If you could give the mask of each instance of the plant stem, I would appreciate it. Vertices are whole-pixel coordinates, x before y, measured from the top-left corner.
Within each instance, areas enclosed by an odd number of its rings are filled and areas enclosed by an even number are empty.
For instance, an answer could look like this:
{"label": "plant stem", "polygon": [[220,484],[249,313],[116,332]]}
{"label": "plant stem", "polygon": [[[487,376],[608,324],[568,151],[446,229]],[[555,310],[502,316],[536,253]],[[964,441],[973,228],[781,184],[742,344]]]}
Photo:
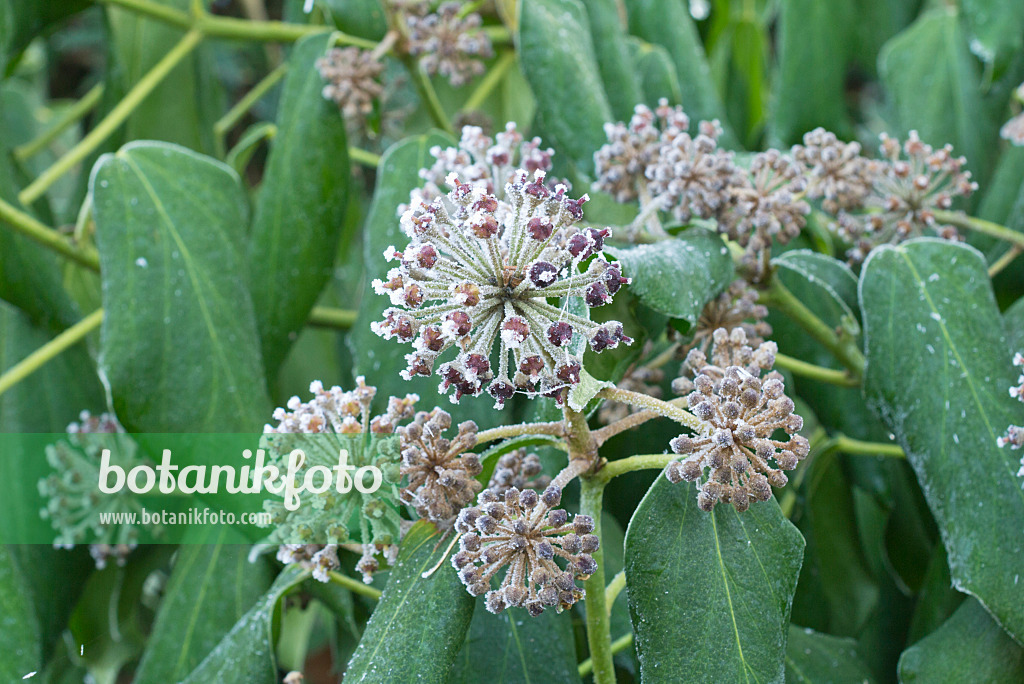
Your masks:
{"label": "plant stem", "polygon": [[30,215],[0,199],[0,220],[6,223],[22,234],[87,268],[94,271],[99,271],[99,261],[98,256],[93,250],[85,250],[75,246],[58,232],[46,226]]}
{"label": "plant stem", "polygon": [[896,444],[888,443],[869,442],[855,439],[839,434],[833,438],[831,446],[838,451],[851,455],[861,455],[885,457],[903,459],[906,455],[902,448]]}
{"label": "plant stem", "polygon": [[630,472],[646,469],[662,469],[671,462],[680,458],[677,454],[660,454],[638,455],[607,462],[595,475],[595,479],[600,479],[606,483],[615,477]]}
{"label": "plant stem", "polygon": [[445,113],[435,90],[429,78],[419,67],[418,62],[411,56],[405,54],[401,59],[407,70],[419,95],[421,100],[428,111],[435,125],[445,132],[454,135],[453,129]]}
{"label": "plant stem", "polygon": [[605,599],[607,610],[610,616],[613,605],[624,587],[626,582],[625,572],[623,570],[618,572],[608,584],[605,591]]}
{"label": "plant stem", "polygon": [[[616,680],[612,656],[611,645],[609,611],[606,605],[606,592],[604,570],[603,546],[592,554],[597,565],[597,569],[584,583],[586,600],[585,605],[587,638],[591,656],[595,684],[613,684]],[[594,521],[594,533],[601,539],[601,517],[603,493],[606,482],[598,478],[581,478],[580,513],[592,517]]]}
{"label": "plant stem", "polygon": [[859,380],[851,375],[848,371],[842,371],[823,367],[808,363],[792,357],[777,353],[775,357],[776,367],[790,371],[796,375],[805,377],[836,385],[850,387],[856,387],[860,385]]}
{"label": "plant stem", "polygon": [[[609,439],[627,430],[645,423],[651,420],[662,416],[662,413],[651,410],[643,410],[629,415],[604,427],[591,432],[598,446],[602,445]],[[666,402],[681,409],[686,403],[686,398],[678,398]]]}
{"label": "plant stem", "polygon": [[34,139],[14,149],[14,155],[19,161],[24,161],[34,156],[46,148],[59,136],[66,130],[90,112],[101,100],[104,89],[103,83],[99,83],[92,88],[80,99],[58,116],[52,125]]}
{"label": "plant stem", "polygon": [[349,147],[348,152],[350,160],[367,167],[376,168],[379,164],[381,160],[381,156],[363,149],[354,147]]}
{"label": "plant stem", "polygon": [[484,77],[463,105],[462,109],[466,111],[472,111],[480,108],[494,89],[501,81],[511,67],[515,64],[516,56],[514,51],[504,52]]}
{"label": "plant stem", "polygon": [[118,6],[136,13],[170,24],[183,28],[189,28],[192,24],[192,19],[188,14],[175,8],[166,6],[150,0],[99,0],[105,4]]}
{"label": "plant stem", "polygon": [[[622,651],[633,643],[633,634],[629,633],[613,641],[611,645],[611,654],[614,655]],[[592,659],[588,658],[578,665],[578,673],[580,677],[584,677],[592,672],[593,667],[593,663]]]}
{"label": "plant stem", "polygon": [[671,403],[637,392],[616,388],[606,388],[599,393],[600,397],[650,410],[693,429],[698,429],[701,425],[701,421],[687,411]]}
{"label": "plant stem", "polygon": [[546,423],[530,423],[502,426],[482,431],[477,434],[477,444],[523,435],[540,434],[559,436],[565,436],[565,425],[561,422],[550,422]]}
{"label": "plant stem", "polygon": [[783,285],[779,277],[771,277],[767,289],[762,291],[760,301],[776,308],[784,313],[833,354],[845,366],[849,369],[853,377],[859,380],[863,375],[865,360],[853,337],[848,335],[841,336],[832,328],[813,313]]}
{"label": "plant stem", "polygon": [[356,320],[358,312],[350,310],[346,310],[320,306],[314,306],[307,321],[311,326],[344,330],[350,329]]}
{"label": "plant stem", "polygon": [[979,218],[969,216],[960,212],[934,210],[935,219],[939,222],[952,225],[956,227],[981,233],[1024,247],[1024,233],[1018,232],[999,224]]}
{"label": "plant stem", "polygon": [[202,32],[194,30],[189,32],[148,72],[89,134],[45,171],[19,194],[19,200],[26,206],[31,204],[40,197],[64,174],[87,157],[122,124],[135,109],[185,57],[189,55],[202,39]]}
{"label": "plant stem", "polygon": [[1001,272],[1020,255],[1024,248],[1019,245],[1014,244],[988,268],[988,274],[990,278],[994,277]]}
{"label": "plant stem", "polygon": [[270,90],[283,78],[287,71],[287,62],[281,64],[271,71],[236,103],[226,114],[216,121],[213,128],[216,135],[221,138],[238,123],[245,114]]}
{"label": "plant stem", "polygon": [[351,592],[365,596],[374,600],[379,600],[382,593],[381,591],[360,581],[354,579],[335,571],[329,571],[329,577],[330,581],[351,591]]}
{"label": "plant stem", "polygon": [[103,319],[104,313],[103,309],[98,309],[58,335],[5,372],[0,377],[0,395],[31,375],[51,360],[77,344],[100,325]]}

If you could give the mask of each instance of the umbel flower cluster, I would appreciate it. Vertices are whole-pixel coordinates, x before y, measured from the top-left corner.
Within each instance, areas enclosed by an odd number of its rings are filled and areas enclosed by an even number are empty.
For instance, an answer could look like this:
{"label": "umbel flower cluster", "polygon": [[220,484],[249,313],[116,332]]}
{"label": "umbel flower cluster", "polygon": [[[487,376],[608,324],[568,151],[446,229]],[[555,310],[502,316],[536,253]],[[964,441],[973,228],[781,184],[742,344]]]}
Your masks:
{"label": "umbel flower cluster", "polygon": [[[772,496],[771,486],[782,487],[789,481],[782,471],[793,469],[809,452],[808,439],[796,434],[803,426],[802,418],[794,413],[794,402],[785,395],[782,377],[778,372],[761,373],[774,365],[776,345],[767,341],[755,349],[749,347],[744,329],[738,327],[729,332],[722,328],[714,331],[711,361],[699,349],[690,350],[685,365],[695,377],[682,377],[673,382],[673,389],[686,396],[690,410],[702,423],[696,434],[679,436],[670,442],[673,452],[684,457],[666,467],[665,475],[671,482],[696,481],[708,474],[699,488],[698,507],[708,512],[719,502],[731,503],[739,512],[745,511],[752,501],[766,501]],[[790,436],[786,441],[775,440],[772,434],[781,429]]]}
{"label": "umbel flower cluster", "polygon": [[336,103],[341,111],[347,123],[356,128],[361,127],[366,116],[372,112],[374,102],[384,91],[379,79],[384,69],[383,65],[372,52],[355,47],[333,48],[323,57],[317,60],[316,65],[321,77],[327,82],[322,91],[323,97]]}
{"label": "umbel flower cluster", "polygon": [[[1024,445],[1024,427],[1014,425],[1010,425],[1005,435],[997,439],[998,447],[1004,447],[1008,445],[1013,449],[1017,449]],[[1009,392],[1010,396],[1024,402],[1024,372],[1022,372],[1015,386],[1010,387]],[[1019,367],[1024,366],[1024,355],[1018,352],[1013,356],[1013,365]],[[1020,477],[1024,478],[1024,457],[1021,458],[1021,467],[1017,474]]]}
{"label": "umbel flower cluster", "polygon": [[730,331],[739,327],[744,331],[748,345],[759,346],[772,332],[771,326],[764,320],[768,314],[768,307],[757,303],[758,292],[744,280],[739,279],[734,281],[721,293],[705,305],[694,328],[692,338],[685,349],[695,348],[706,354],[711,346],[714,334],[720,327]]}
{"label": "umbel flower cluster", "polygon": [[[506,211],[500,212],[498,198],[479,185],[463,182],[452,173],[448,179],[452,191],[428,204],[414,203],[401,218],[402,226],[411,241],[401,252],[390,246],[384,256],[400,265],[389,272],[386,281],[373,281],[376,293],[389,296],[393,305],[372,328],[380,336],[414,344],[403,377],[434,375],[437,359],[454,346],[455,358],[437,367],[443,393],[454,387],[453,402],[465,395],[479,395],[485,387],[499,407],[516,392],[539,393],[561,399],[561,390],[581,381],[583,351],[570,345],[574,335],[580,335],[596,353],[630,341],[619,322],[596,323],[568,310],[568,299],[576,298],[589,307],[604,306],[627,280],[618,266],[600,256],[609,229],[576,229],[587,196],[571,200],[564,185],[548,188],[543,170],[530,174],[520,168],[505,187]],[[556,308],[547,299],[560,297],[566,304]],[[490,362],[495,343],[499,349],[495,368]]]}
{"label": "umbel flower cluster", "polygon": [[428,75],[440,75],[448,79],[451,85],[458,87],[484,72],[484,63],[480,60],[494,56],[490,41],[482,27],[482,20],[479,14],[471,13],[461,16],[462,5],[458,2],[443,2],[435,12],[420,15],[410,14],[406,16],[408,53],[418,57],[420,65]]}
{"label": "umbel flower cluster", "polygon": [[[497,613],[511,606],[524,606],[532,617],[539,615],[547,608],[552,607],[558,612],[570,607],[583,597],[583,592],[576,584],[576,579],[585,580],[598,568],[591,554],[599,548],[599,538],[593,534],[594,520],[588,516],[577,514],[570,523],[568,512],[557,508],[561,499],[561,488],[550,484],[541,494],[529,489],[508,488],[502,496],[490,488],[480,494],[478,505],[463,510],[457,519],[456,530],[461,534],[459,551],[450,560],[470,594],[476,596],[486,594],[485,605],[488,611]],[[504,566],[508,566],[498,589],[491,589],[491,580]],[[556,559],[564,561],[565,568],[560,567]]]}
{"label": "umbel flower cluster", "polygon": [[373,553],[376,548],[398,543],[401,529],[398,484],[401,477],[399,439],[395,433],[400,422],[412,417],[417,395],[389,399],[385,413],[373,417],[370,408],[377,391],[360,377],[356,381],[356,388],[348,392],[337,386],[326,389],[320,381],[314,381],[309,388],[314,397],[306,403],[293,396],[285,408],[277,408],[273,415],[277,425],[266,425],[261,442],[273,464],[285,471],[292,450],[301,449],[306,457],[295,478],[300,482],[313,466],[336,467],[342,449],[348,453],[348,464],[355,467],[374,466],[382,470],[383,484],[377,491],[365,493],[354,487],[343,493],[332,487],[321,493],[306,492],[299,508],[291,512],[280,500],[265,501],[264,507],[271,515],[270,524],[275,527],[268,541],[283,544],[340,544],[351,540],[363,543],[364,557],[360,570],[367,574],[374,569]]}
{"label": "umbel flower cluster", "polygon": [[137,455],[137,446],[111,414],[94,415],[83,410],[78,421],[67,426],[68,438],[46,448],[46,459],[55,472],[38,483],[39,492],[48,502],[40,514],[49,521],[58,533],[54,544],[70,548],[90,537],[98,540],[88,547],[98,569],[104,568],[111,559],[122,566],[129,553],[137,546],[140,535],[139,528],[126,522],[101,523],[100,514],[141,513],[141,505],[135,495],[125,488],[119,493],[101,495],[95,486],[99,479],[100,455],[105,448],[110,450],[110,462],[127,472],[144,462]]}

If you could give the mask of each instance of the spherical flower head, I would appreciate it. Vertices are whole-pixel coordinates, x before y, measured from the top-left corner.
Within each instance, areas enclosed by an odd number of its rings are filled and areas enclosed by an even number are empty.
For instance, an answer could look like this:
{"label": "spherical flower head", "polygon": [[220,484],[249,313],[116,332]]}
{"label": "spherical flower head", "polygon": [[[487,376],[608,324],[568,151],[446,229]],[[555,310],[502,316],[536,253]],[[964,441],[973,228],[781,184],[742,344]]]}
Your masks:
{"label": "spherical flower head", "polygon": [[[90,552],[98,569],[102,569],[112,560],[123,566],[128,555],[138,544],[141,526],[124,522],[101,522],[100,513],[112,513],[111,519],[121,518],[120,514],[139,515],[143,508],[136,495],[126,487],[117,493],[105,494],[98,490],[101,457],[104,449],[110,449],[110,464],[120,467],[126,472],[145,462],[137,453],[137,445],[125,432],[112,414],[95,415],[83,410],[78,421],[67,426],[68,439],[47,447],[46,458],[55,473],[38,481],[39,492],[48,501],[40,516],[49,520],[56,531],[55,546],[70,548],[87,540],[96,541],[90,545]],[[159,527],[154,525],[150,531],[159,532]]]}
{"label": "spherical flower head", "polygon": [[326,83],[322,91],[323,97],[336,103],[350,127],[359,129],[367,115],[372,112],[374,102],[382,95],[383,87],[379,80],[385,66],[370,52],[356,47],[333,48],[316,61],[316,67]]}
{"label": "spherical flower head", "polygon": [[445,527],[450,526],[458,512],[473,500],[482,487],[475,478],[483,471],[479,456],[466,452],[476,445],[477,426],[472,420],[460,424],[453,439],[446,438],[445,434],[452,425],[451,414],[436,408],[430,412],[418,412],[412,424],[397,429],[401,440],[401,474],[408,478],[408,484],[401,491],[402,502],[414,505],[419,516]]}
{"label": "spherical flower head", "polygon": [[921,141],[916,131],[911,131],[902,148],[898,140],[882,134],[880,148],[883,159],[872,162],[872,188],[864,202],[866,212],[859,214],[842,212],[839,217],[840,234],[854,245],[848,257],[855,262],[863,260],[871,249],[880,244],[896,244],[929,231],[949,241],[962,239],[954,227],[937,223],[934,211],[951,209],[955,197],[969,197],[978,186],[972,181],[970,172],[963,169],[967,161],[962,157],[954,157],[950,144],[936,150]]}
{"label": "spherical flower head", "polygon": [[620,122],[604,124],[604,129],[608,142],[597,151],[594,156],[597,179],[594,185],[595,190],[608,192],[619,202],[630,202],[640,197],[640,188],[646,185],[645,173],[648,166],[657,155],[662,142],[663,131],[668,129],[685,130],[689,128],[689,120],[680,108],[669,108],[665,99],[657,114],[644,104],[636,105],[633,115],[628,124]]}
{"label": "spherical flower head", "polygon": [[508,209],[504,195],[506,184],[512,180],[517,169],[524,169],[530,173],[537,171],[549,172],[554,149],[543,148],[540,138],[525,139],[514,122],[507,122],[504,131],[497,133],[493,138],[486,135],[481,127],[473,125],[463,126],[458,146],[445,148],[434,146],[428,152],[436,160],[430,168],[422,169],[419,174],[424,181],[423,187],[412,190],[409,205],[400,205],[399,216],[418,200],[422,203],[429,203],[445,194],[442,190],[448,177],[453,173],[463,182],[482,187],[486,192],[495,196],[500,204],[496,214],[500,219]]}
{"label": "spherical flower head", "polygon": [[[464,509],[456,521],[456,531],[460,533],[460,551],[452,556],[451,562],[471,595],[485,595],[485,607],[489,612],[498,613],[510,606],[525,607],[531,616],[538,616],[549,606],[560,612],[583,598],[583,592],[576,584],[576,580],[585,580],[598,568],[591,554],[599,548],[599,538],[593,534],[594,522],[589,516],[578,515],[570,522],[566,510],[554,508],[560,504],[561,489],[551,484],[540,494],[530,489],[509,488],[500,496],[492,490],[481,492],[477,506]],[[498,589],[491,589],[491,579],[508,566]]]}
{"label": "spherical flower head", "polygon": [[513,488],[520,490],[529,489],[540,491],[545,489],[551,483],[551,477],[542,474],[542,464],[537,454],[528,452],[524,447],[502,455],[498,460],[487,487],[500,498],[504,497],[506,491]]}
{"label": "spherical flower head", "polygon": [[[588,307],[605,305],[625,282],[618,265],[607,261],[600,255],[609,229],[576,229],[586,197],[575,200],[566,196],[565,186],[547,187],[542,170],[531,175],[521,168],[505,187],[508,211],[498,220],[499,199],[478,186],[462,182],[453,174],[449,179],[453,191],[427,205],[412,206],[402,217],[402,225],[411,241],[401,253],[390,247],[385,258],[400,262],[384,280],[373,281],[375,292],[388,296],[394,306],[384,311],[384,320],[371,325],[379,336],[413,344],[404,377],[434,375],[437,359],[454,347],[455,358],[437,367],[442,394],[454,388],[453,403],[465,395],[477,396],[486,388],[499,407],[515,393],[561,395],[561,390],[580,382],[583,351],[570,344],[574,334],[582,335],[596,353],[631,341],[615,321],[599,324],[549,303],[548,298],[578,298]],[[499,350],[494,368],[490,362],[495,345]]]}
{"label": "spherical flower head", "polygon": [[810,205],[802,198],[807,188],[801,164],[775,150],[755,154],[750,164],[748,175],[735,177],[739,180],[728,187],[729,200],[718,218],[719,231],[746,248],[742,264],[749,278],[755,282],[762,280],[769,270],[770,252],[773,239],[785,244],[798,235],[806,224],[806,215],[810,213]]}
{"label": "spherical flower head", "polygon": [[407,15],[406,20],[408,29],[407,42],[407,52],[418,57],[421,68],[429,75],[440,75],[448,79],[452,86],[458,87],[484,72],[484,65],[481,60],[494,56],[490,41],[482,27],[482,20],[479,14],[473,12],[461,17],[461,2],[445,2],[433,13],[423,16]]}
{"label": "spherical flower head", "polygon": [[[673,452],[684,457],[666,467],[665,475],[671,482],[696,481],[707,475],[707,479],[699,487],[698,506],[709,512],[720,501],[731,503],[739,512],[745,511],[752,501],[765,501],[772,496],[771,486],[782,487],[788,482],[783,470],[792,470],[810,449],[807,439],[797,434],[804,422],[793,412],[794,402],[785,395],[782,377],[777,372],[761,373],[773,367],[776,350],[774,342],[764,342],[756,350],[748,346],[744,330],[737,328],[730,332],[720,329],[715,332],[712,358],[709,363],[702,351],[691,350],[685,365],[694,375],[693,379],[682,377],[673,382],[673,388],[688,395],[689,410],[703,423],[695,435],[677,437],[671,443]],[[789,434],[789,439],[783,442],[772,437],[777,429]]]}
{"label": "spherical flower head", "polygon": [[[662,397],[662,390],[659,385],[665,379],[664,371],[659,368],[651,368],[633,364],[626,372],[617,385],[621,389],[635,392],[658,398]],[[606,425],[616,422],[632,414],[643,410],[643,408],[614,401],[605,401],[598,412],[598,421]]]}
{"label": "spherical flower head", "polygon": [[872,172],[870,161],[861,154],[861,145],[857,142],[847,143],[839,140],[836,135],[822,128],[818,128],[805,134],[803,138],[803,144],[792,147],[792,157],[804,167],[804,176],[806,180],[806,197],[810,199],[821,199],[822,209],[831,214],[860,207],[870,191]]}
{"label": "spherical flower head", "polygon": [[[320,381],[311,382],[312,399],[305,402],[293,396],[285,408],[276,409],[273,415],[277,425],[266,425],[261,443],[271,464],[286,472],[293,450],[300,449],[305,457],[297,471],[296,482],[302,483],[311,469],[318,466],[336,472],[343,451],[348,465],[356,469],[371,465],[381,472],[381,486],[374,491],[362,492],[350,481],[346,487],[335,478],[327,489],[321,493],[303,492],[297,510],[288,510],[281,499],[266,501],[263,506],[270,514],[274,529],[269,538],[269,543],[336,544],[355,541],[380,547],[397,543],[400,536],[400,504],[397,485],[400,479],[399,439],[395,432],[400,422],[412,417],[418,397],[388,398],[386,411],[374,417],[370,408],[378,391],[359,376],[355,389],[347,391],[337,386],[326,389]],[[321,484],[323,469],[310,475],[315,484]],[[358,520],[358,528],[349,529],[353,520]]]}
{"label": "spherical flower head", "polygon": [[768,308],[758,303],[758,293],[747,281],[739,279],[734,281],[721,293],[706,304],[699,317],[691,340],[686,349],[698,349],[705,354],[709,352],[714,332],[720,328],[727,330],[742,328],[750,346],[760,345],[772,332],[771,326],[764,320],[768,314]]}
{"label": "spherical flower head", "polygon": [[285,564],[298,564],[303,568],[312,572],[312,577],[318,581],[325,583],[329,581],[330,572],[337,570],[341,566],[337,554],[338,544],[281,544],[278,549],[276,556],[277,560]]}

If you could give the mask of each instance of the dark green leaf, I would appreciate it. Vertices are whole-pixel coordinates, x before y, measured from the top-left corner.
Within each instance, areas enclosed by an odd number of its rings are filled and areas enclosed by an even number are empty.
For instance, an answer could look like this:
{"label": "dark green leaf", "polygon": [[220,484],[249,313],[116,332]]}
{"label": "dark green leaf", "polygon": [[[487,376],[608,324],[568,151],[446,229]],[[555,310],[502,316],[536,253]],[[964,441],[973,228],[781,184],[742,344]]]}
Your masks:
{"label": "dark green leaf", "polygon": [[27,675],[41,669],[41,649],[39,641],[39,625],[22,574],[18,568],[13,555],[6,546],[0,546],[0,679],[7,682],[21,681]]}
{"label": "dark green leaf", "polygon": [[633,62],[642,87],[643,96],[642,100],[650,107],[655,107],[661,98],[666,98],[671,106],[682,104],[682,94],[675,66],[667,50],[660,45],[655,45],[631,36],[629,42]]}
{"label": "dark green leaf", "polygon": [[249,549],[245,536],[229,527],[219,527],[213,531],[197,528],[198,534],[179,549],[177,559],[165,590],[147,646],[135,675],[136,684],[151,682],[159,684],[183,679],[208,655],[271,584],[271,572],[266,562],[250,563],[247,557]]}
{"label": "dark green leaf", "polygon": [[[864,314],[867,365],[865,391],[869,404],[886,421],[907,453],[946,545],[954,586],[978,597],[1010,632],[1024,638],[1024,604],[1020,600],[1019,569],[1024,566],[1024,545],[1020,545],[1019,525],[1007,524],[1007,520],[1024,520],[1024,492],[1016,475],[1019,463],[1015,453],[998,447],[995,440],[1019,417],[1019,406],[1006,392],[1015,382],[1010,350],[981,255],[970,247],[932,239],[916,239],[899,247],[876,250],[863,267],[860,288],[861,307]],[[910,344],[918,353],[906,353]]]}
{"label": "dark green leaf", "polygon": [[736,141],[725,118],[724,106],[712,80],[705,53],[696,27],[689,13],[686,2],[657,0],[629,0],[625,3],[628,11],[630,32],[652,44],[659,45],[666,49],[673,59],[682,93],[682,104],[693,121],[720,119],[725,130],[722,141],[727,146],[734,146]]}
{"label": "dark green leaf", "polygon": [[709,515],[698,508],[693,484],[673,484],[660,475],[632,516],[625,541],[626,578],[643,682],[677,682],[684,676],[693,681],[741,681],[782,682],[790,608],[805,544],[799,532],[784,518],[775,500],[755,504],[743,515],[723,503]]}
{"label": "dark green leaf", "polygon": [[4,0],[0,5],[0,35],[3,39],[0,43],[0,72],[7,69],[7,61],[27,46],[37,36],[52,25],[84,9],[90,5],[91,0]]}
{"label": "dark green leaf", "polygon": [[[445,682],[469,627],[475,603],[444,556],[448,543],[430,522],[419,521],[407,533],[402,543],[397,562],[382,596],[346,669],[346,678],[362,682]],[[440,567],[426,579],[421,575],[439,563]]]}
{"label": "dark green leaf", "polygon": [[1005,64],[1013,54],[1024,48],[1024,4],[1013,0],[965,0],[960,4],[972,52],[985,62],[1000,65]]}
{"label": "dark green leaf", "polygon": [[785,253],[771,262],[779,268],[778,275],[790,290],[806,295],[805,301],[820,318],[833,327],[842,325],[849,320],[856,332],[859,313],[857,301],[857,278],[846,264],[828,256],[808,250],[794,250]]}
{"label": "dark green leaf", "polygon": [[857,654],[857,643],[851,639],[840,638],[790,625],[786,661],[786,682],[793,684],[801,683],[814,684],[868,684],[873,680],[870,671]]}
{"label": "dark green leaf", "polygon": [[335,104],[322,97],[323,82],[314,64],[331,46],[330,34],[306,37],[295,46],[291,55],[274,137],[262,185],[257,196],[249,247],[250,287],[268,378],[274,375],[329,277],[345,216],[350,174],[344,122]]}
{"label": "dark green leaf", "polygon": [[832,0],[828,2],[813,0],[782,0],[780,7],[778,30],[778,69],[774,91],[775,112],[772,120],[773,138],[787,144],[799,143],[803,133],[820,126],[840,134],[848,132],[851,125],[846,111],[845,86],[849,31],[856,13],[851,0]]}
{"label": "dark green leaf", "polygon": [[691,229],[675,238],[654,244],[620,249],[610,248],[606,250],[621,262],[624,275],[632,279],[630,290],[647,306],[659,312],[684,321],[690,325],[695,324],[706,302],[719,293],[732,279],[733,267],[729,252],[718,236],[703,229]]}
{"label": "dark green leaf", "polygon": [[1017,684],[1024,680],[1024,650],[1003,631],[977,600],[968,598],[943,626],[904,652],[899,661],[899,678],[901,683],[920,682],[942,682],[975,681],[990,684]]}
{"label": "dark green leaf", "polygon": [[242,432],[259,428],[270,414],[242,253],[247,210],[239,178],[228,167],[182,148],[160,143],[134,143],[98,161],[91,182],[104,284],[105,317],[101,337],[103,367],[119,420],[132,432]]}
{"label": "dark green leaf", "polygon": [[907,644],[913,644],[940,627],[962,603],[966,597],[952,588],[952,582],[944,548],[940,545],[935,545],[922,587],[918,594],[907,640]]}
{"label": "dark green leaf", "polygon": [[325,0],[324,4],[329,11],[331,17],[338,28],[349,34],[377,41],[383,38],[388,28],[387,18],[381,0]]}
{"label": "dark green leaf", "polygon": [[571,614],[567,611],[560,615],[549,610],[536,618],[530,618],[521,610],[507,610],[497,615],[487,612],[482,601],[477,601],[469,631],[448,680],[449,684],[478,684],[562,682],[579,682]]}
{"label": "dark green leaf", "polygon": [[957,12],[952,7],[927,11],[912,25],[889,41],[879,55],[879,71],[893,104],[899,133],[904,135],[910,130],[918,130],[922,140],[938,148],[947,143],[953,144],[955,154],[965,156],[969,167],[983,188],[988,177],[993,153],[996,148],[998,128],[981,100],[981,76],[962,29]]}
{"label": "dark green leaf", "polygon": [[552,146],[585,173],[592,173],[594,152],[607,141],[603,129],[603,124],[613,119],[604,91],[590,33],[586,10],[578,0],[523,0],[520,4],[519,28],[517,38],[521,67],[537,100],[538,114],[542,122],[544,142]]}
{"label": "dark green leaf", "polygon": [[620,8],[624,9],[618,0],[588,0],[586,7],[594,50],[604,88],[613,116],[619,120],[629,120],[635,106],[644,99],[626,40],[625,16],[620,14]]}
{"label": "dark green leaf", "polygon": [[195,670],[183,680],[183,684],[208,684],[213,681],[222,684],[276,684],[280,681],[274,653],[274,633],[275,615],[279,613],[279,603],[284,595],[288,593],[309,575],[297,566],[290,566],[281,572],[270,588],[231,629]]}

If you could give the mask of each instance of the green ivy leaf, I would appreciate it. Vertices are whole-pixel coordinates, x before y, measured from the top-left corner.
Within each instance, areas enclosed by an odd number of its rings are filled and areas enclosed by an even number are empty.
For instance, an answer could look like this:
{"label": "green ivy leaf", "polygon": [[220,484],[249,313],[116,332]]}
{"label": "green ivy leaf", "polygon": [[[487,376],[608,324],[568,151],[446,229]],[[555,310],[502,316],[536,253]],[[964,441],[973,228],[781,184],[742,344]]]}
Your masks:
{"label": "green ivy leaf", "polygon": [[[401,545],[398,558],[384,592],[365,629],[361,640],[346,670],[346,677],[361,682],[402,682],[406,681],[445,682],[469,627],[475,603],[444,556],[449,540],[442,537],[433,524],[420,520],[408,531]],[[426,579],[421,575],[439,563],[437,570]]]}
{"label": "green ivy leaf", "polygon": [[213,529],[199,528],[179,549],[176,562],[165,590],[156,619],[134,679],[136,684],[173,682],[183,679],[209,654],[271,584],[272,579],[269,566],[265,562],[249,563],[247,540],[240,532],[224,526]]}
{"label": "green ivy leaf", "polygon": [[628,248],[606,248],[606,251],[622,263],[623,274],[632,279],[629,289],[646,305],[656,311],[684,321],[690,326],[695,324],[706,302],[723,290],[733,278],[733,265],[729,252],[718,236],[704,229],[693,228],[670,240]]}
{"label": "green ivy leaf", "polygon": [[99,160],[90,181],[104,283],[105,316],[101,338],[102,365],[119,419],[128,430],[140,432],[241,432],[254,430],[267,421],[270,413],[242,253],[246,221],[246,201],[238,177],[225,165],[182,148],[162,143],[133,143]]}
{"label": "green ivy leaf", "polygon": [[1020,599],[1019,571],[1024,565],[1024,546],[1020,542],[1020,526],[1007,522],[1024,520],[1024,492],[1016,475],[1019,464],[1017,453],[997,447],[996,440],[1019,416],[1019,407],[1006,390],[1016,384],[1009,347],[981,254],[967,246],[926,238],[876,250],[863,267],[860,284],[860,303],[864,315],[867,365],[864,391],[870,406],[885,420],[908,455],[945,543],[955,587],[976,596],[1010,632],[1024,639],[1024,603]]}
{"label": "green ivy leaf", "polygon": [[542,138],[586,174],[592,173],[594,152],[607,141],[603,128],[604,123],[612,120],[612,113],[602,85],[600,71],[593,47],[586,8],[577,0],[524,0],[520,3],[519,28],[516,41],[522,70],[537,100],[537,111],[543,125]]}
{"label": "green ivy leaf", "polygon": [[868,684],[873,681],[870,671],[857,654],[857,643],[851,639],[841,638],[790,625],[786,659],[786,682],[794,684],[800,683],[815,684],[826,682],[833,684]]}
{"label": "green ivy leaf", "polygon": [[279,604],[284,596],[295,588],[307,577],[308,573],[297,566],[291,566],[284,569],[269,589],[230,630],[219,643],[191,674],[181,684],[208,684],[213,681],[222,684],[276,684],[280,681],[276,664],[273,635],[276,616],[280,614]]}
{"label": "green ivy leaf", "polygon": [[345,218],[350,174],[344,121],[335,104],[322,97],[323,82],[314,64],[332,45],[330,33],[303,38],[292,50],[277,119],[277,133],[273,139],[264,177],[257,196],[249,245],[250,287],[268,376],[272,378],[329,278]]}
{"label": "green ivy leaf", "polygon": [[745,681],[782,682],[790,608],[803,555],[804,541],[799,532],[786,520],[775,501],[754,504],[742,515],[724,503],[709,514],[698,509],[694,484],[673,484],[660,475],[635,511],[625,537],[626,580],[643,682],[678,682],[681,672],[694,681]]}
{"label": "green ivy leaf", "polygon": [[983,188],[989,175],[993,152],[997,147],[998,126],[983,103],[980,89],[981,77],[974,58],[971,54],[956,9],[943,7],[923,13],[912,25],[890,40],[879,54],[879,72],[893,104],[900,135],[912,129],[919,131],[922,140],[938,148],[947,143],[953,144],[955,154],[965,156],[969,167]]}
{"label": "green ivy leaf", "polygon": [[477,601],[469,631],[448,680],[448,684],[492,684],[496,682],[520,682],[524,684],[537,684],[543,682],[579,682],[571,613],[557,614],[549,610],[536,618],[530,618],[520,609],[507,610],[497,615],[487,612],[482,601]]}
{"label": "green ivy leaf", "polygon": [[904,651],[899,661],[899,679],[901,683],[973,681],[995,684],[1013,684],[1024,681],[1024,650],[1005,633],[977,600],[968,599],[939,629]]}

